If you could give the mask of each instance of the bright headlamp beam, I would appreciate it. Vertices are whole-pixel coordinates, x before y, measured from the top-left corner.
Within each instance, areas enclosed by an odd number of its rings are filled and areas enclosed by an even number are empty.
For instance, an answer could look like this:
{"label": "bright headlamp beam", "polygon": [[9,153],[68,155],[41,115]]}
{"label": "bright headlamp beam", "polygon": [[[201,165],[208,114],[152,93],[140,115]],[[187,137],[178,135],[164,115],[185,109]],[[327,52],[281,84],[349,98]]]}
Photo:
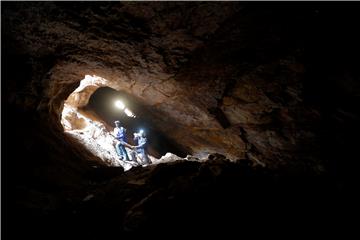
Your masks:
{"label": "bright headlamp beam", "polygon": [[123,102],[119,100],[118,100],[116,101],[115,102],[115,106],[120,109],[123,110],[124,110],[125,106]]}
{"label": "bright headlamp beam", "polygon": [[124,111],[127,116],[130,117],[134,117],[134,115],[130,110],[126,108]]}

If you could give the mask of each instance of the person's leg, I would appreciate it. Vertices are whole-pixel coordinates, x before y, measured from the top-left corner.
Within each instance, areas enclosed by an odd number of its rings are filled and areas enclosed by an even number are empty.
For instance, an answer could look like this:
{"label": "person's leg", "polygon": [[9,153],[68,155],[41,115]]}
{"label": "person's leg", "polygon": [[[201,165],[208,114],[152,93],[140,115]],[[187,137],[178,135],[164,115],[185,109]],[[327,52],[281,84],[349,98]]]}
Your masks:
{"label": "person's leg", "polygon": [[130,160],[134,162],[138,163],[137,159],[137,155],[135,150],[131,150],[130,153],[130,157],[131,159]]}
{"label": "person's leg", "polygon": [[150,164],[151,162],[144,148],[143,150],[142,148],[141,153],[143,161],[143,164],[146,165]]}
{"label": "person's leg", "polygon": [[123,159],[123,155],[121,149],[121,144],[120,143],[116,143],[115,147],[117,155],[118,155],[120,159]]}
{"label": "person's leg", "polygon": [[140,156],[142,166],[143,165],[147,165],[151,163],[151,162],[146,153],[144,149],[139,149],[138,152],[139,157]]}
{"label": "person's leg", "polygon": [[126,150],[124,145],[120,145],[120,148],[122,155],[126,161],[129,161],[129,158]]}
{"label": "person's leg", "polygon": [[152,163],[145,150],[144,151],[144,157],[146,164],[151,164]]}

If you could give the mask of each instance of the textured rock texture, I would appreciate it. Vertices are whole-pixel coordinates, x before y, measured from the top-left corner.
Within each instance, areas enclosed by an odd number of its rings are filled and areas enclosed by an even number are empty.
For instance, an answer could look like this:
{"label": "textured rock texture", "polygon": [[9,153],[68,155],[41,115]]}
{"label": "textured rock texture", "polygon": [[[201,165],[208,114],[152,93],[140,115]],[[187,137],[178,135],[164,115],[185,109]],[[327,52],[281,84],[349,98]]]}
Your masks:
{"label": "textured rock texture", "polygon": [[[85,106],[93,92],[99,87],[106,86],[128,93],[146,105],[153,124],[177,144],[187,150],[189,154],[202,157],[210,153],[220,153],[232,160],[250,159],[255,164],[273,167],[295,163],[309,165],[316,171],[322,171],[321,163],[314,163],[313,151],[306,156],[294,155],[305,141],[310,149],[315,142],[313,127],[319,119],[319,114],[310,107],[304,107],[302,96],[304,65],[301,61],[302,46],[292,39],[282,39],[289,29],[279,23],[277,18],[273,19],[271,11],[287,15],[279,9],[259,10],[237,3],[106,3],[98,5],[94,3],[69,3],[15,3],[6,10],[5,26],[6,46],[15,49],[31,61],[31,80],[23,86],[25,92],[23,96],[13,92],[12,100],[50,116],[58,123],[64,101],[86,75],[97,75],[100,80],[95,83],[87,83],[86,89],[81,88],[76,96],[68,100],[78,107]],[[294,16],[288,20],[298,26],[303,16]],[[257,14],[270,17],[266,23],[256,20]],[[294,37],[301,37],[301,31]],[[312,14],[308,9],[305,14]]]}
{"label": "textured rock texture", "polygon": [[[96,4],[78,3],[75,8],[63,3],[43,3],[39,4],[24,4],[14,11],[9,10],[7,14],[11,36],[21,42],[16,48],[24,48],[23,54],[29,54],[35,61],[45,57],[52,58],[52,62],[47,60],[48,68],[39,79],[34,79],[28,88],[34,96],[38,96],[38,107],[58,116],[64,100],[87,74],[94,74],[106,79],[102,84],[90,85],[90,88],[105,85],[117,90],[122,90],[141,99],[157,117],[154,121],[158,127],[167,133],[171,130],[169,137],[190,150],[192,154],[218,151],[229,156],[234,160],[244,158],[244,143],[236,134],[232,135],[229,131],[223,131],[216,119],[208,113],[208,109],[193,103],[194,93],[201,89],[193,89],[190,93],[176,75],[182,65],[189,60],[192,52],[204,46],[207,38],[211,35],[229,18],[242,8],[238,5],[224,4],[222,12],[217,11],[217,4],[210,3],[202,4],[176,3],[125,4],[121,3],[104,4],[100,9]],[[89,96],[84,93],[78,104],[85,103]],[[42,90],[37,90],[33,85],[40,85]]]}
{"label": "textured rock texture", "polygon": [[[8,224],[25,226],[36,237],[43,225],[62,233],[57,227],[66,221],[66,230],[77,227],[78,233],[92,225],[89,235],[97,230],[96,224],[107,230],[107,214],[117,220],[111,221],[113,233],[129,231],[156,229],[158,221],[173,229],[189,219],[189,229],[204,219],[203,229],[216,229],[218,220],[234,214],[240,220],[244,209],[253,224],[260,222],[258,216],[270,209],[298,209],[305,204],[315,211],[317,206],[325,217],[326,212],[321,203],[330,201],[315,194],[323,192],[331,199],[341,191],[351,189],[356,169],[359,129],[359,65],[358,6],[349,4],[257,4],[233,2],[2,2],[2,106],[4,110],[4,140],[6,176],[14,192],[7,201],[16,219]],[[169,154],[148,168],[136,168],[125,173],[118,167],[109,167],[104,157],[96,156],[75,138],[64,133],[61,117],[65,100],[82,110],[81,114],[94,117],[108,125],[113,124],[95,115],[86,107],[92,94],[101,87],[108,87],[125,94],[140,106],[155,129],[185,153],[186,159]],[[335,180],[288,180],[279,176],[333,176]],[[79,119],[69,119],[68,128],[84,129],[87,125]],[[82,87],[80,82],[86,75],[97,76],[100,80]],[[28,232],[15,229],[12,236]],[[251,209],[262,209],[255,212],[256,218],[251,218]],[[234,222],[227,219],[221,229]],[[277,212],[269,211],[265,216],[275,216]],[[83,228],[77,225],[78,220],[85,223]],[[67,99],[80,86],[80,91]],[[191,212],[195,212],[194,218],[188,217]],[[287,214],[283,219],[292,219]]]}

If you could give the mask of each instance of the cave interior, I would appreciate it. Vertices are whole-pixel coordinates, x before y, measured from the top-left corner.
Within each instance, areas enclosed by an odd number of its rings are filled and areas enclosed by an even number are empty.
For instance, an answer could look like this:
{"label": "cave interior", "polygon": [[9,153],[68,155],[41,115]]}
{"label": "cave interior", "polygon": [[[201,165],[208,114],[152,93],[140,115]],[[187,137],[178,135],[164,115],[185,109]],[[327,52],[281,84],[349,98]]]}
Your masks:
{"label": "cave interior", "polygon": [[[163,233],[168,231],[179,233],[198,231],[202,233],[221,232],[242,232],[250,229],[283,228],[299,231],[322,230],[318,223],[325,223],[327,230],[346,222],[346,214],[355,214],[357,209],[358,156],[360,125],[360,41],[358,32],[360,5],[353,3],[157,2],[5,2],[1,1],[2,95],[2,177],[4,232],[9,240],[32,236],[38,239],[74,236],[103,238],[145,232]],[[149,166],[136,166],[118,161],[111,137],[115,120],[120,120],[127,131],[130,144],[135,144],[130,137],[140,129],[144,129],[148,140],[147,150],[152,162]],[[113,102],[120,98],[133,116],[116,109]]]}

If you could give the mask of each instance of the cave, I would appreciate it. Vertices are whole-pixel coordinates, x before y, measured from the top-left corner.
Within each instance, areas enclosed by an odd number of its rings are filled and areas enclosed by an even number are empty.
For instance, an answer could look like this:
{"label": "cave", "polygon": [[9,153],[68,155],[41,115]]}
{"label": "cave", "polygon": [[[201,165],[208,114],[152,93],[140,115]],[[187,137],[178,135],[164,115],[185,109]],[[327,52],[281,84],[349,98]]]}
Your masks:
{"label": "cave", "polygon": [[[103,239],[149,233],[160,234],[165,233],[178,234],[196,232],[203,234],[256,232],[260,229],[270,234],[280,227],[299,232],[326,231],[351,223],[345,215],[358,209],[356,201],[360,111],[359,37],[357,33],[360,5],[352,3],[158,2],[1,2],[2,48],[2,149],[3,232],[7,239],[35,238],[40,239],[77,237]],[[145,166],[132,166],[117,159],[112,136],[115,120],[119,120],[127,130],[130,145],[134,145],[132,135],[141,129],[145,131],[148,141],[147,150],[152,164]],[[326,229],[318,226],[325,223]]]}
{"label": "cave", "polygon": [[[125,127],[127,136],[127,143],[133,146],[137,145],[132,136],[140,131],[144,131],[147,136],[147,153],[152,163],[155,164],[162,162],[161,157],[169,156],[169,154],[174,154],[181,159],[187,156],[185,148],[178,145],[175,140],[168,139],[166,132],[162,132],[162,128],[153,123],[153,119],[156,119],[160,113],[148,106],[140,100],[123,91],[118,91],[105,85],[110,81],[97,76],[86,75],[84,79],[80,81],[79,87],[74,90],[63,103],[63,109],[61,115],[61,123],[66,134],[75,139],[94,155],[100,158],[105,165],[112,166],[120,166],[126,171],[132,168],[134,164],[119,160],[119,156],[116,154],[113,130],[115,121],[120,121],[122,126]],[[126,148],[128,155],[130,155],[132,149]]]}

